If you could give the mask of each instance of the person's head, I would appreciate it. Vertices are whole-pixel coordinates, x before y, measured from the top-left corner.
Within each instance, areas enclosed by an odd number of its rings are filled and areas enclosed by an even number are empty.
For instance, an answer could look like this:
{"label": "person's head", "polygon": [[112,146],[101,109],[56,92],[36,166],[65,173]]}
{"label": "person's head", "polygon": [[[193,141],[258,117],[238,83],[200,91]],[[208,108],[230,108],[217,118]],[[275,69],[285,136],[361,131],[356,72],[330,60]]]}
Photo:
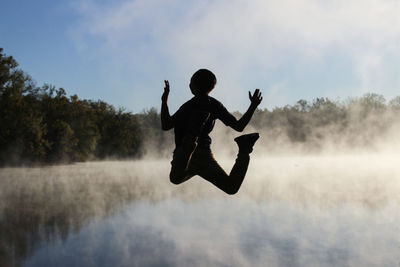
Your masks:
{"label": "person's head", "polygon": [[205,94],[206,95],[210,93],[214,88],[216,84],[216,76],[209,70],[205,69],[201,69],[197,71],[196,71],[191,78],[190,83],[190,88],[193,94],[196,95],[201,95]]}

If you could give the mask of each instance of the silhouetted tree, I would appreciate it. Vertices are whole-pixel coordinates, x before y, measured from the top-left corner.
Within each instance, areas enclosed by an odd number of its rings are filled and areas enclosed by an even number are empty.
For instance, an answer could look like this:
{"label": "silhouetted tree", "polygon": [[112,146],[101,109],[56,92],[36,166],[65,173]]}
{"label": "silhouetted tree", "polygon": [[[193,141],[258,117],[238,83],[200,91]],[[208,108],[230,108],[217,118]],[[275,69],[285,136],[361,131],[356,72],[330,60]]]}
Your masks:
{"label": "silhouetted tree", "polygon": [[5,55],[0,48],[0,157],[1,163],[37,162],[82,161],[99,157],[132,157],[137,156],[142,140],[142,132],[136,115],[132,114],[121,109],[117,113],[112,106],[100,101],[96,102],[85,100],[81,100],[75,95],[67,97],[66,91],[62,88],[57,89],[53,86],[46,84],[41,87],[37,87],[29,75],[17,68],[18,64],[13,57]]}

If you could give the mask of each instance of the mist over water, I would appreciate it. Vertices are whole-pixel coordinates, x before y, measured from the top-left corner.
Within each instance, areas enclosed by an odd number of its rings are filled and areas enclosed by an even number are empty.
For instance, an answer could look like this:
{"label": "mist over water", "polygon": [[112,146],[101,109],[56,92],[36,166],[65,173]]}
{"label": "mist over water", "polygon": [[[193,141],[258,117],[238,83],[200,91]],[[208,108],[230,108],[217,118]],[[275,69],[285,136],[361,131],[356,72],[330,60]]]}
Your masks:
{"label": "mist over water", "polygon": [[[398,163],[399,154],[395,152],[345,153],[309,155],[291,154],[268,154],[256,148],[252,156],[247,176],[238,194],[229,196],[197,176],[179,186],[170,183],[168,177],[170,164],[168,159],[132,161],[112,161],[84,163],[69,165],[32,168],[4,168],[0,170],[0,266],[231,266],[324,266],[397,266],[400,260],[399,212],[400,194],[400,167]],[[220,149],[214,152],[221,165],[229,171],[234,161],[234,151]]]}
{"label": "mist over water", "polygon": [[[198,176],[178,186],[169,182],[170,161],[173,149],[173,132],[161,133],[150,129],[144,144],[142,160],[128,161],[103,161],[41,167],[0,168],[0,266],[398,266],[400,262],[400,209],[400,166],[398,162],[400,154],[400,103],[399,97],[396,105],[384,106],[377,95],[367,95],[358,102],[344,106],[321,99],[312,105],[297,106],[256,113],[246,132],[260,132],[260,137],[252,154],[246,179],[237,195],[229,196]],[[238,151],[233,138],[243,133],[235,133],[218,121],[212,135],[212,149],[217,159],[228,173],[232,167]],[[367,101],[367,109],[358,103]]]}

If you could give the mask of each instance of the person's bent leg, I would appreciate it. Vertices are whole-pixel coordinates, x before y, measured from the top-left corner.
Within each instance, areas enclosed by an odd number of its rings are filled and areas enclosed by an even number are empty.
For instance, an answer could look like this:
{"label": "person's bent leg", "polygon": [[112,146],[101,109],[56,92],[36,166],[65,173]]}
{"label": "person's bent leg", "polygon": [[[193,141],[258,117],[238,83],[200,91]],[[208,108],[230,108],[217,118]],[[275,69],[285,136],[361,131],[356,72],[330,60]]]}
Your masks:
{"label": "person's bent leg", "polygon": [[239,148],[239,152],[236,159],[235,163],[229,175],[225,172],[215,159],[210,149],[208,153],[203,152],[203,160],[205,163],[200,171],[200,176],[212,183],[219,188],[228,194],[232,195],[237,193],[241,186],[246,175],[250,159],[249,154],[253,151],[253,146],[259,137],[258,133],[243,135],[234,139],[238,144]]}
{"label": "person's bent leg", "polygon": [[173,153],[173,159],[171,163],[170,181],[175,184],[179,184],[189,179],[191,176],[188,175],[187,171],[191,158],[191,157],[197,146],[197,137],[187,135],[184,139],[181,146],[176,148]]}
{"label": "person's bent leg", "polygon": [[197,146],[197,141],[198,137],[202,130],[202,129],[210,114],[208,112],[196,111],[192,116],[188,126],[188,133],[183,139],[181,145],[176,148],[173,154],[173,159],[171,163],[170,181],[175,184],[179,184],[189,179],[192,175],[188,175],[188,167],[190,163],[192,155],[195,150]]}
{"label": "person's bent leg", "polygon": [[198,153],[196,151],[196,162],[202,161],[202,167],[197,169],[200,176],[214,185],[226,193],[232,195],[238,192],[245,177],[247,170],[249,162],[249,154],[239,154],[233,167],[229,175],[225,172],[215,159],[211,151],[209,149],[208,152],[202,151]]}
{"label": "person's bent leg", "polygon": [[230,173],[229,177],[231,181],[231,185],[227,187],[228,191],[227,193],[230,194],[234,194],[238,192],[246,175],[250,159],[250,158],[249,154],[243,154],[239,153],[237,156],[235,163]]}

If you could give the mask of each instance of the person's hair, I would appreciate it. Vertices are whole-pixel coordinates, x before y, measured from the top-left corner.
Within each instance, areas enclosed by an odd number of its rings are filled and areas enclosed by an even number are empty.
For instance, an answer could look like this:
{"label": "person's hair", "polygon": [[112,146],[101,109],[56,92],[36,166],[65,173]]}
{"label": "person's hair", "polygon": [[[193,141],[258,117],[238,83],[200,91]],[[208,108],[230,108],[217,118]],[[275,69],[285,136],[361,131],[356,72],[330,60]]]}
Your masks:
{"label": "person's hair", "polygon": [[217,82],[216,77],[210,70],[204,69],[199,69],[199,70],[195,72],[191,78],[190,82],[191,86],[204,93],[208,93],[215,87],[216,83]]}

